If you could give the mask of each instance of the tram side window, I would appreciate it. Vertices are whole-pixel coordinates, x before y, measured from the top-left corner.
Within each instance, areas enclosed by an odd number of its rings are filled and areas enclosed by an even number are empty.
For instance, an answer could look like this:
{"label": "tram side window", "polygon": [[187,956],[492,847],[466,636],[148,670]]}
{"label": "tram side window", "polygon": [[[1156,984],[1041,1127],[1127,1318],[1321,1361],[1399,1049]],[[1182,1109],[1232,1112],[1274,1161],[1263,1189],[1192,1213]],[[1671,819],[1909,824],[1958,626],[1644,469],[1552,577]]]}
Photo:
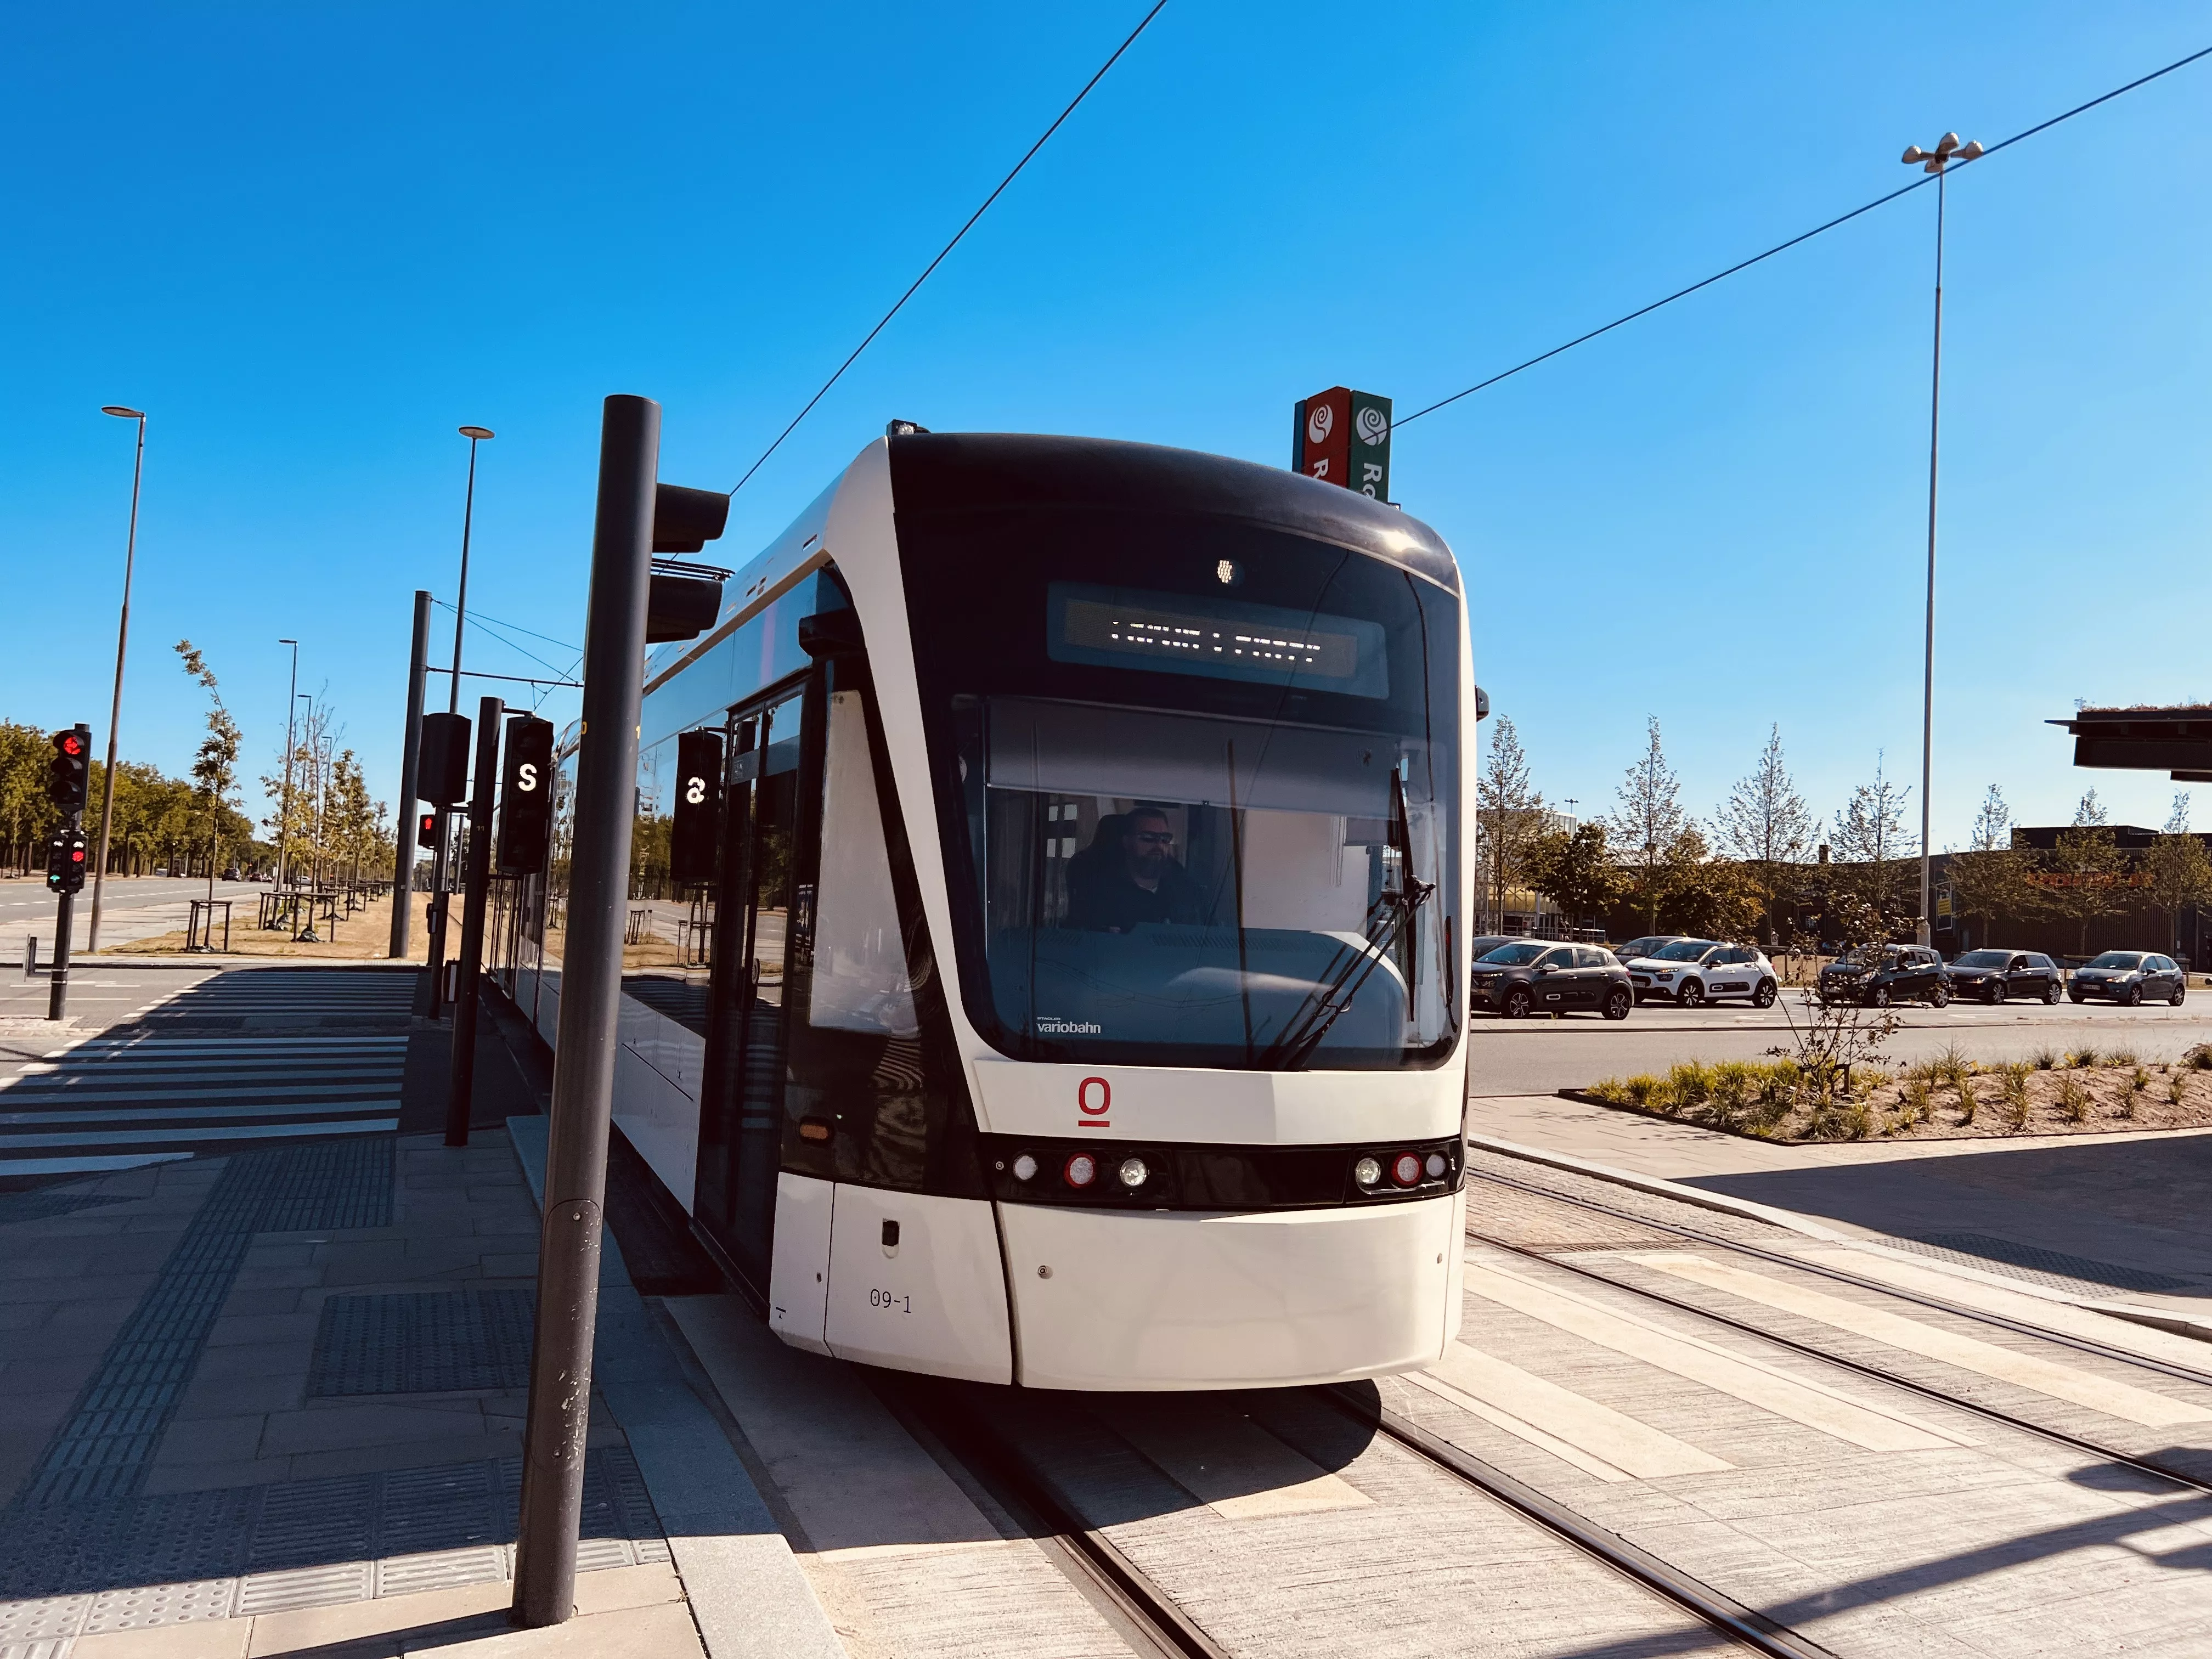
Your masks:
{"label": "tram side window", "polygon": [[[932,1153],[943,1142],[946,1103],[926,1073],[910,968],[894,887],[861,693],[854,689],[830,693],[825,728],[820,867],[803,1028],[796,1034],[787,1095],[787,1123],[798,1128],[786,1141],[785,1168],[866,1184],[913,1189],[926,1184]],[[828,1145],[805,1139],[804,1125],[827,1118],[836,1127]]]}

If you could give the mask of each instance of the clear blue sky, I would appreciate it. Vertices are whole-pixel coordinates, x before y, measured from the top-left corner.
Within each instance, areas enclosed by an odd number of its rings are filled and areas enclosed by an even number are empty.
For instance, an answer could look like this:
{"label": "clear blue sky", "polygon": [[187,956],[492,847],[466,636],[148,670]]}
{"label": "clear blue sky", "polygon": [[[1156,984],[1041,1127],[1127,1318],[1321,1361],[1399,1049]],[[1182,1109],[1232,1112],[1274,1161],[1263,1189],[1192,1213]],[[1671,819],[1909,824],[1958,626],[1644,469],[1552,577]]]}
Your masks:
{"label": "clear blue sky", "polygon": [[[0,269],[0,544],[15,580],[0,715],[104,728],[130,473],[130,428],[96,412],[115,400],[151,411],[125,753],[180,770],[198,733],[199,705],[167,647],[185,634],[206,648],[261,768],[280,746],[289,634],[387,799],[395,793],[410,592],[453,590],[467,421],[498,429],[481,458],[472,605],[561,641],[580,641],[599,398],[623,390],[665,404],[664,477],[726,489],[1142,12],[1119,6],[150,6],[18,11],[0,73],[0,161],[11,256]],[[1283,464],[1291,401],[1340,380],[1419,405],[1905,180],[1899,151],[1953,128],[1990,143],[2212,40],[2206,7],[2021,5],[1988,17],[1910,7],[1170,4],[1152,29],[737,504],[723,550],[739,560],[768,538],[892,415],[945,429],[1035,429],[1159,441]],[[1395,493],[1450,539],[1471,575],[1479,678],[1519,724],[1547,794],[1601,809],[1656,714],[1692,807],[1711,811],[1777,720],[1806,795],[1825,815],[1877,763],[1917,781],[1932,192],[1924,192],[1404,431]],[[1951,188],[1935,839],[1963,840],[1985,785],[2001,782],[2023,822],[2060,818],[2093,781],[2123,820],[2163,820],[2163,778],[2077,773],[2047,718],[2090,702],[2212,696],[2206,671],[2212,60],[1966,171]],[[529,673],[529,659],[475,636],[472,666]],[[82,603],[56,613],[38,577],[66,569]]]}

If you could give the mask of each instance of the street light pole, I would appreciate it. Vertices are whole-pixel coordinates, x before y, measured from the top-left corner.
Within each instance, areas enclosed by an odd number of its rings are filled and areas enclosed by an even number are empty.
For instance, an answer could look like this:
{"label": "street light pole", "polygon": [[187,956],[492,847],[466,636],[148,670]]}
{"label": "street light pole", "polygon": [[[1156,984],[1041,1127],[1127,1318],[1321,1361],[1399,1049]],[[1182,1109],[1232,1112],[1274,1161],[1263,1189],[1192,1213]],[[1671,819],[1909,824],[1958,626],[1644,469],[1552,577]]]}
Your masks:
{"label": "street light pole", "polygon": [[1932,943],[1932,890],[1930,848],[1932,755],[1932,699],[1936,578],[1945,193],[1948,163],[1970,161],[1984,153],[1978,141],[1962,144],[1956,132],[1947,132],[1931,152],[1910,145],[1900,158],[1905,165],[1921,165],[1925,173],[1935,175],[1938,185],[1934,296],[1923,680],[1923,711],[1919,913],[1915,938],[1923,947]]}
{"label": "street light pole", "polygon": [[137,426],[132,495],[126,544],[126,567],[120,614],[113,692],[108,731],[97,861],[94,866],[93,891],[86,947],[88,954],[97,951],[106,866],[109,857],[118,752],[120,701],[123,686],[131,597],[135,562],[135,537],[142,480],[146,418],[145,412],[118,404],[102,406],[104,415],[136,420]]}
{"label": "street light pole", "polygon": [[298,642],[290,639],[281,639],[276,642],[289,646],[292,651],[289,687],[288,690],[287,720],[283,784],[280,808],[278,861],[274,890],[281,896],[284,890],[287,878],[295,737]]}

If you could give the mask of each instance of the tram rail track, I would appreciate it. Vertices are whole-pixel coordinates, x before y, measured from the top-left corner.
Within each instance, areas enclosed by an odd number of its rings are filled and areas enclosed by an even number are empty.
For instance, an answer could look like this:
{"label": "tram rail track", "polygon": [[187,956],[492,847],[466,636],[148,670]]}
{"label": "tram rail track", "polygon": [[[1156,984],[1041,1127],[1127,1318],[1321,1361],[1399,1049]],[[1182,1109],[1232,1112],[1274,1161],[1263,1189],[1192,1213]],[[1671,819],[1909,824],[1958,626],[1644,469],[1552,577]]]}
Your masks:
{"label": "tram rail track", "polygon": [[[1625,1293],[2014,1430],[2141,1473],[2196,1492],[2212,1495],[2212,1480],[1969,1398],[1881,1366],[1793,1338],[1666,1292],[1628,1281],[1536,1247],[1515,1243],[1469,1226],[1467,1238]],[[1893,1288],[1876,1280],[1803,1262],[1794,1257],[1589,1200],[1551,1188],[1512,1181],[1469,1169],[1467,1176],[1681,1236],[1700,1244],[1724,1249],[2041,1340],[2151,1369],[2199,1385],[2212,1386],[2212,1377],[2084,1340]]]}

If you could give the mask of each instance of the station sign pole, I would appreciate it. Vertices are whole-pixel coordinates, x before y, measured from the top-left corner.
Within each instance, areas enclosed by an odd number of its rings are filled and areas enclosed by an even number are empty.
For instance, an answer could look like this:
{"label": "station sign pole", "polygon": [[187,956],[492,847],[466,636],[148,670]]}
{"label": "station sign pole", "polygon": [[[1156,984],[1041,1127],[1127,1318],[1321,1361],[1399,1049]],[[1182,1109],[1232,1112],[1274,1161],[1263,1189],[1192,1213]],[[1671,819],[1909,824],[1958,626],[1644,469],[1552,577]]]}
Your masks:
{"label": "station sign pole", "polygon": [[653,533],[660,406],[644,397],[617,395],[605,399],[584,658],[568,922],[562,959],[512,1620],[529,1628],[559,1624],[572,1616],[583,1481],[632,830]]}
{"label": "station sign pole", "polygon": [[496,696],[480,699],[474,772],[467,809],[468,831],[463,878],[464,908],[453,1015],[445,1146],[456,1148],[468,1146],[480,1000],[479,985],[488,906],[493,817],[503,702]]}
{"label": "station sign pole", "polygon": [[[432,594],[425,589],[416,591],[398,820],[402,825],[415,817],[418,796],[418,775]],[[394,887],[388,957],[403,960],[409,953],[411,921],[411,902],[416,850],[404,832],[395,837]]]}

